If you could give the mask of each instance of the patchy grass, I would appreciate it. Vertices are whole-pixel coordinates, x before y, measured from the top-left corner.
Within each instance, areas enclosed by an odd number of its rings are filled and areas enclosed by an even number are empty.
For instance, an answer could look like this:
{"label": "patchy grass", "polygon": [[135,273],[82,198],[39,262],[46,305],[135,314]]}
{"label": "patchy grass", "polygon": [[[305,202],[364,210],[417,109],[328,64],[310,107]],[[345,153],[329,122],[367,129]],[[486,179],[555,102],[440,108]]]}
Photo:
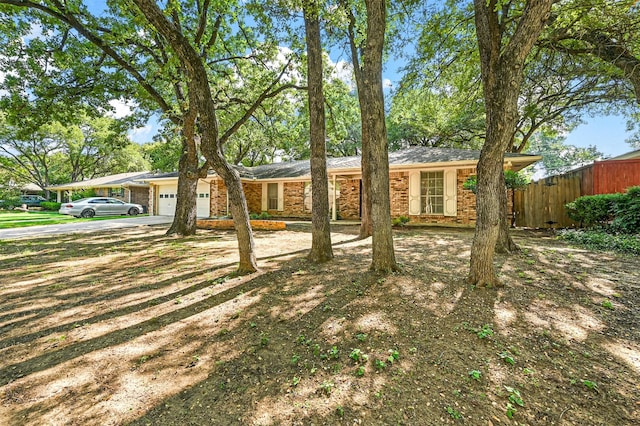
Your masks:
{"label": "patchy grass", "polygon": [[524,251],[511,257],[498,256],[497,264],[505,289],[481,290],[464,285],[472,234],[471,230],[415,229],[396,231],[395,245],[403,273],[383,276],[369,272],[370,240],[356,240],[357,228],[333,227],[335,261],[316,266],[304,261],[311,239],[307,227],[299,226],[280,232],[256,232],[256,243],[262,271],[246,277],[234,277],[237,244],[231,232],[205,231],[183,240],[164,236],[161,229],[119,230],[117,234],[100,233],[0,242],[0,360],[0,424],[174,424],[213,425],[324,424],[409,425],[471,424],[630,425],[640,423],[640,311],[640,260],[572,248],[563,242],[534,233],[517,233],[515,238]]}
{"label": "patchy grass", "polygon": [[102,216],[90,218],[78,218],[68,215],[63,215],[56,212],[42,211],[29,211],[25,212],[13,210],[14,211],[0,211],[0,229],[4,229],[26,227],[44,225],[49,225],[100,220],[123,218],[129,216]]}

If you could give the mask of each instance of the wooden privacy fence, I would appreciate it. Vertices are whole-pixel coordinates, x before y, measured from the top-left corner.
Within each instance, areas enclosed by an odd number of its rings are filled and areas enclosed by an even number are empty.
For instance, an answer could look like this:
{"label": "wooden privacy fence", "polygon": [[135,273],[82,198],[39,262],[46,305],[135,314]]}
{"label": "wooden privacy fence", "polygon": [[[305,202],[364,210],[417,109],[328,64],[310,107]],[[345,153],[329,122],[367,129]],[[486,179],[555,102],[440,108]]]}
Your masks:
{"label": "wooden privacy fence", "polygon": [[516,226],[534,228],[561,228],[574,226],[575,222],[567,216],[564,205],[581,196],[582,177],[579,172],[566,175],[549,177],[539,181],[530,183],[524,190],[515,191],[514,204],[516,215]]}

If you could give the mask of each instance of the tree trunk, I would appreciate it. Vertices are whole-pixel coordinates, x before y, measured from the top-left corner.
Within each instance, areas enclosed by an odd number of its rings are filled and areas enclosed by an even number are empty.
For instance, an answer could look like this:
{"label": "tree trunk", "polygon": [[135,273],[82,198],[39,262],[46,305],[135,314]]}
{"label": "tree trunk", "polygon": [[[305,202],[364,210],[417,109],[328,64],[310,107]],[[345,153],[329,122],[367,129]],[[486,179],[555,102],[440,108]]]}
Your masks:
{"label": "tree trunk", "polygon": [[172,224],[165,235],[173,235],[188,236],[196,234],[196,225],[197,211],[196,204],[198,177],[197,165],[198,166],[197,152],[193,138],[189,139],[193,135],[189,127],[194,125],[193,120],[186,120],[185,126],[182,131],[182,152],[179,163],[176,207]]}
{"label": "tree trunk", "polygon": [[207,161],[222,178],[227,187],[239,248],[239,262],[238,273],[244,274],[256,271],[257,267],[254,242],[249,220],[249,216],[246,201],[238,173],[229,165],[221,151],[216,107],[212,97],[212,91],[209,84],[207,72],[200,56],[187,39],[176,26],[167,19],[154,0],[134,0],[134,2],[152,25],[165,37],[183,64],[188,78],[189,98],[189,107],[193,109],[199,117],[199,127],[201,138],[201,150]]}
{"label": "tree trunk", "polygon": [[323,76],[322,53],[317,2],[311,2],[304,7],[304,17],[307,49],[308,75],[308,100],[309,106],[310,128],[311,160],[310,158],[311,174],[312,202],[312,247],[307,259],[315,262],[325,262],[333,258],[331,242],[329,213],[328,178],[326,162],[325,119],[323,88]]}
{"label": "tree trunk", "polygon": [[470,272],[468,278],[468,282],[477,286],[500,286],[493,264],[496,247],[500,232],[500,223],[506,221],[506,217],[501,217],[501,202],[506,209],[506,194],[503,171],[504,155],[512,142],[512,137],[517,121],[517,102],[524,76],[525,61],[542,30],[549,15],[553,0],[527,1],[510,39],[506,40],[505,23],[509,18],[510,5],[500,8],[496,0],[474,0],[476,30],[480,56],[482,78],[486,112],[486,139],[482,149],[478,166],[478,177],[476,203],[477,213],[476,228],[471,250]]}
{"label": "tree trunk", "polygon": [[366,125],[362,116],[367,107],[367,105],[363,98],[362,92],[366,83],[360,61],[360,54],[356,42],[356,19],[349,5],[345,4],[343,6],[348,13],[349,25],[348,29],[349,43],[357,90],[361,116],[361,132],[362,136],[361,159],[361,212],[360,210],[361,224],[359,238],[363,239],[373,235],[371,192],[371,165],[370,156],[372,143],[371,138],[372,133]]}
{"label": "tree trunk", "polygon": [[371,201],[371,221],[373,226],[372,239],[372,260],[371,269],[375,271],[388,272],[398,269],[395,257],[391,225],[389,176],[388,147],[385,119],[383,87],[382,82],[382,60],[386,23],[386,5],[385,0],[366,0],[367,20],[367,36],[363,62],[363,86],[359,92],[365,107],[361,110],[363,129],[366,127],[370,142],[369,157],[365,154],[363,148],[363,162],[367,157],[370,161]]}
{"label": "tree trunk", "polygon": [[[361,222],[359,238],[363,239],[373,235],[372,210],[371,187],[371,143],[369,129],[365,129],[364,119],[361,118],[362,122],[362,138],[361,161]],[[366,109],[366,106],[363,107],[361,100],[360,106],[361,116]]]}
{"label": "tree trunk", "polygon": [[511,215],[509,214],[508,203],[508,191],[506,188],[504,176],[504,170],[501,174],[501,183],[500,185],[504,187],[503,191],[499,192],[500,196],[500,223],[499,234],[496,246],[496,253],[501,253],[501,254],[517,252],[519,248],[515,243],[511,237],[510,230],[512,224]]}
{"label": "tree trunk", "polygon": [[249,220],[250,219],[246,201],[239,174],[229,165],[220,152],[210,162],[217,174],[221,176],[227,188],[230,204],[230,210],[233,219],[238,241],[239,257],[238,274],[246,274],[254,272],[258,270],[255,251],[255,245]]}

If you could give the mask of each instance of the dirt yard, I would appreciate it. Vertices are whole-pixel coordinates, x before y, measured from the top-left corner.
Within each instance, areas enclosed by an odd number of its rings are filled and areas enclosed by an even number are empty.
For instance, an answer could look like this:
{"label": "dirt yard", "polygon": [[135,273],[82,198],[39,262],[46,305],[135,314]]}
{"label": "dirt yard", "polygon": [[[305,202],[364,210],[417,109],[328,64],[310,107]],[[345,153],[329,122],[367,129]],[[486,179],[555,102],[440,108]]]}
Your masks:
{"label": "dirt yard", "polygon": [[257,251],[262,272],[244,277],[232,276],[237,259],[235,238],[230,231],[203,231],[196,237],[181,239],[165,237],[161,228],[138,228],[112,232],[0,242],[0,425],[373,425],[640,425],[640,259],[573,248],[547,234],[515,232],[522,253],[496,259],[505,289],[474,289],[464,283],[473,230],[411,229],[395,231],[396,253],[404,272],[388,276],[369,273],[370,240],[356,241],[356,227],[334,227],[335,261],[317,267],[303,259],[310,245],[309,225],[299,225],[282,232],[256,232]]}

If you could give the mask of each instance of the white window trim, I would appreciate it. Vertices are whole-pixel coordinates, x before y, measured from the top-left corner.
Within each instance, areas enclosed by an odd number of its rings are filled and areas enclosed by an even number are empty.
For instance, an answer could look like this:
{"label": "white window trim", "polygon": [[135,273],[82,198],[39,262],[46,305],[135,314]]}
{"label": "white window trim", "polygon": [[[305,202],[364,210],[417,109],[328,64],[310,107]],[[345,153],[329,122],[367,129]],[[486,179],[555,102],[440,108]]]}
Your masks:
{"label": "white window trim", "polygon": [[431,215],[426,213],[422,213],[421,184],[421,171],[443,171],[443,177],[444,195],[443,193],[444,210],[443,214],[436,214],[434,215],[457,216],[457,169],[452,168],[440,169],[435,170],[431,169],[413,170],[409,172],[409,192],[408,203],[409,201],[408,211],[409,215],[417,216],[424,215]]}

